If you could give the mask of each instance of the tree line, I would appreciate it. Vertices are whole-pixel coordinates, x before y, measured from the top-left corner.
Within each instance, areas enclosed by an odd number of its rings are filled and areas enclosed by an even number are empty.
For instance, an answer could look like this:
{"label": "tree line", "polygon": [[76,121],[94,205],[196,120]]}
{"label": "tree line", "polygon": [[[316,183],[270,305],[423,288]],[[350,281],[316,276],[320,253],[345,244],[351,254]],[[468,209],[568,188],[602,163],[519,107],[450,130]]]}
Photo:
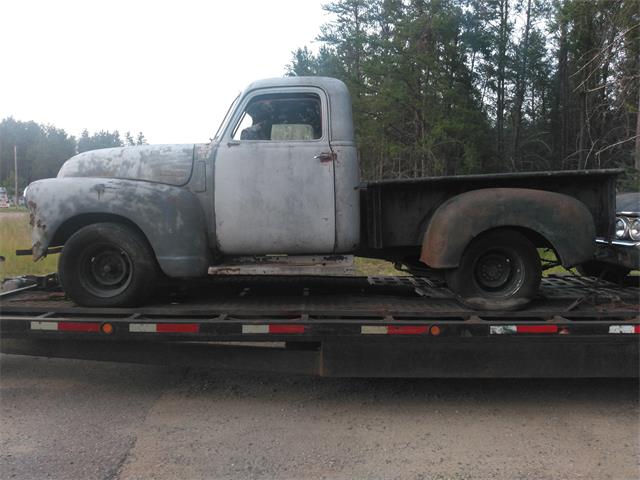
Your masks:
{"label": "tree line", "polygon": [[355,123],[364,177],[370,179],[508,171],[599,168],[623,168],[628,171],[627,183],[637,189],[637,173],[640,168],[640,2],[636,0],[337,0],[323,6],[333,19],[320,28],[318,53],[313,53],[305,46],[294,51],[287,75],[325,75],[343,79],[352,93]]}
{"label": "tree line", "polygon": [[13,196],[15,179],[14,158],[14,145],[18,160],[18,186],[19,192],[31,182],[42,178],[55,177],[58,171],[64,162],[77,153],[95,149],[133,145],[140,145],[148,143],[141,131],[135,138],[130,132],[126,132],[123,139],[117,130],[113,131],[102,130],[92,133],[85,129],[78,138],[69,134],[62,129],[49,125],[44,125],[31,121],[19,121],[9,117],[3,119],[0,123],[0,185],[6,188]]}

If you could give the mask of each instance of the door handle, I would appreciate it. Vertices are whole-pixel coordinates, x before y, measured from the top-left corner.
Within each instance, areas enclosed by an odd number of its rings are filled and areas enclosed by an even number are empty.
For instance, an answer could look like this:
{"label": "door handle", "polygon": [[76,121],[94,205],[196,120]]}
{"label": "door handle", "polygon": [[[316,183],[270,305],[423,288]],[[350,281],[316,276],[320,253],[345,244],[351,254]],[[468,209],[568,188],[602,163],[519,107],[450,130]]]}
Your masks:
{"label": "door handle", "polygon": [[319,154],[314,156],[314,159],[318,159],[319,160],[323,163],[333,161],[336,159],[336,154],[333,152],[323,152]]}

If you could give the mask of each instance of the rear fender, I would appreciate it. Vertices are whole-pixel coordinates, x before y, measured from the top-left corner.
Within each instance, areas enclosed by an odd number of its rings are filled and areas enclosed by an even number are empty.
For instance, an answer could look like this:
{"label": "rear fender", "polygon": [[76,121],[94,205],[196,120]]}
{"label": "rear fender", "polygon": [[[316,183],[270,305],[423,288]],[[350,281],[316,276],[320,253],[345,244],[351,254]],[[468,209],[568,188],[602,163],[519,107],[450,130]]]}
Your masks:
{"label": "rear fender", "polygon": [[543,237],[555,250],[563,266],[571,267],[592,258],[595,250],[595,228],[592,215],[583,203],[572,197],[559,193],[530,189],[508,188],[491,188],[471,191],[455,196],[438,207],[428,224],[422,243],[421,261],[433,268],[455,268],[468,244],[477,236],[486,231],[497,228],[512,228],[531,231]]}
{"label": "rear fender", "polygon": [[109,216],[121,218],[135,225],[145,236],[152,248],[163,272],[170,277],[192,277],[206,275],[209,264],[209,254],[206,236],[206,225],[201,208],[195,196],[184,188],[151,182],[117,179],[65,177],[38,181],[31,184],[26,191],[27,204],[31,214],[33,259],[43,258],[53,239],[60,244],[60,231],[76,223],[74,219],[83,218],[82,226],[93,222],[89,219]]}

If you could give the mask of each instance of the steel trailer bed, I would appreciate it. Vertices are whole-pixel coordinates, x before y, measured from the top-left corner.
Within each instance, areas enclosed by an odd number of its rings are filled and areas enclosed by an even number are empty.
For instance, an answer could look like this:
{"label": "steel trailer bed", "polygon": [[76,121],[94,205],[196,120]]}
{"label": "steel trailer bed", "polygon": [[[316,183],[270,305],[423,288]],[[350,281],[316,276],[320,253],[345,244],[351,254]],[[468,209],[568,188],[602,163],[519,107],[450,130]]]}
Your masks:
{"label": "steel trailer bed", "polygon": [[638,286],[619,287],[590,277],[552,277],[544,279],[539,298],[526,310],[515,312],[476,312],[461,306],[438,280],[414,277],[294,277],[288,276],[216,277],[176,289],[167,287],[148,307],[98,309],[80,308],[67,300],[52,276],[39,278],[36,284],[0,295],[0,346],[3,353],[127,362],[270,371],[328,376],[370,377],[638,377],[640,333]]}

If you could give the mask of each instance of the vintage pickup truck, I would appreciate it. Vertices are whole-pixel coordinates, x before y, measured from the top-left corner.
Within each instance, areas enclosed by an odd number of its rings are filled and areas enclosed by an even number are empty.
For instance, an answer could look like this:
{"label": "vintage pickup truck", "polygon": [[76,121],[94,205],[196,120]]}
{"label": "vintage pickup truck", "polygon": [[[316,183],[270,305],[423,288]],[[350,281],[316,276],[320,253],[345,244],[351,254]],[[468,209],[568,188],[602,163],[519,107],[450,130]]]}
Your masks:
{"label": "vintage pickup truck", "polygon": [[537,248],[552,248],[563,266],[572,267],[593,258],[596,237],[611,238],[615,226],[615,171],[572,171],[461,176],[445,178],[417,178],[361,183],[349,92],[343,83],[333,78],[295,77],[256,81],[235,99],[212,142],[204,144],[139,146],[88,151],[68,159],[55,178],[33,182],[25,191],[32,224],[32,253],[36,260],[63,246],[59,264],[59,278],[69,297],[84,306],[124,306],[144,303],[160,278],[206,277],[211,266],[224,266],[241,256],[259,262],[269,255],[338,257],[349,253],[404,263],[414,272],[419,266],[442,272],[451,290],[466,304],[479,309],[511,309],[523,307],[536,296],[541,278],[541,264]]}

